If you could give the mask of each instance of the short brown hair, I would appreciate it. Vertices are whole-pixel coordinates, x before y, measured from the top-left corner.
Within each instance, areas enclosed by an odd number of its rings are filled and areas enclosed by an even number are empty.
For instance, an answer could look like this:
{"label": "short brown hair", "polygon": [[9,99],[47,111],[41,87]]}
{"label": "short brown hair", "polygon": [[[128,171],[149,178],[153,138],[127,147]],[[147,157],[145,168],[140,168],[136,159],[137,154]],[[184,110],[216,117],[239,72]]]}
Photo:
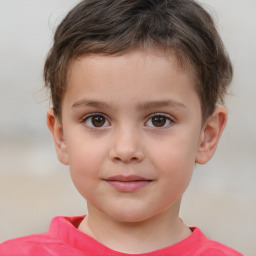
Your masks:
{"label": "short brown hair", "polygon": [[153,47],[162,50],[174,49],[179,61],[184,67],[189,65],[196,73],[196,89],[200,98],[203,120],[212,114],[217,103],[223,102],[223,98],[232,79],[232,66],[229,58],[225,51],[223,44],[209,13],[193,0],[84,0],[71,10],[59,25],[55,33],[53,46],[48,55],[44,68],[45,86],[50,87],[53,107],[56,116],[61,118],[61,105],[63,96],[65,92],[68,69],[71,60],[79,56],[89,54],[103,54],[108,55],[123,54],[137,47]]}

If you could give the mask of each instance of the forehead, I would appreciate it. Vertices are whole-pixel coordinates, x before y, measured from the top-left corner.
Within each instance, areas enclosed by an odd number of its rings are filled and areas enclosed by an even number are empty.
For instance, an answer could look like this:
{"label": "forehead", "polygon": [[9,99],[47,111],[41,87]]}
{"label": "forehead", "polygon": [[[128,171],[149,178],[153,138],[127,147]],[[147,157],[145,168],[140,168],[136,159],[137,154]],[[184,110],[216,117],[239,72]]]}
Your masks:
{"label": "forehead", "polygon": [[[195,87],[196,81],[196,77],[194,67],[187,58],[176,53],[174,49],[163,50],[156,48],[144,48],[138,47],[127,52],[114,55],[98,54],[82,55],[72,59],[71,60],[68,66],[66,84],[67,88],[72,83],[71,81],[77,78],[78,73],[89,76],[90,71],[93,71],[95,78],[98,78],[97,73],[104,75],[108,73],[115,73],[116,78],[118,78],[119,73],[116,72],[119,66],[125,67],[126,72],[122,72],[122,80],[126,79],[125,74],[146,75],[143,77],[148,77],[152,76],[152,70],[155,74],[159,74],[158,78],[164,77],[169,72],[183,74],[191,79],[191,85]],[[83,71],[87,69],[87,74]],[[137,69],[133,69],[135,65]]]}
{"label": "forehead", "polygon": [[169,53],[168,55],[158,52],[135,50],[122,55],[116,56],[97,55],[83,56],[73,60],[70,66],[68,76],[66,93],[63,100],[63,104],[69,105],[70,107],[80,102],[104,102],[113,107],[118,106],[141,106],[146,102],[169,102],[171,101],[185,105],[190,102],[188,105],[193,102],[200,105],[198,96],[195,90],[193,72],[189,69],[184,69],[180,66],[175,54]]}

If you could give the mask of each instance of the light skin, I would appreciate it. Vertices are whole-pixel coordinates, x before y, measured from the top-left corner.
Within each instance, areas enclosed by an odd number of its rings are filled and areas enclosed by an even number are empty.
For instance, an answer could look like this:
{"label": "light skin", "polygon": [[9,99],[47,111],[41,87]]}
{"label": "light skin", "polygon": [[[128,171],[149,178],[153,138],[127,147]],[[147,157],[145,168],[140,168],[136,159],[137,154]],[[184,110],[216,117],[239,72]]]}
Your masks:
{"label": "light skin", "polygon": [[87,200],[88,214],[77,229],[89,235],[110,248],[124,253],[143,253],[156,250],[176,243],[191,235],[191,230],[179,219],[179,209],[182,196],[190,181],[195,163],[205,164],[214,153],[227,119],[226,109],[222,106],[217,106],[212,116],[203,122],[199,98],[194,87],[194,79],[192,71],[180,69],[173,52],[165,56],[157,54],[151,49],[145,50],[136,49],[121,56],[83,56],[72,61],[68,74],[67,89],[62,102],[62,120],[55,116],[52,110],[48,110],[47,119],[48,126],[53,136],[58,157],[63,164],[70,166],[71,176],[76,187],[83,197]]}

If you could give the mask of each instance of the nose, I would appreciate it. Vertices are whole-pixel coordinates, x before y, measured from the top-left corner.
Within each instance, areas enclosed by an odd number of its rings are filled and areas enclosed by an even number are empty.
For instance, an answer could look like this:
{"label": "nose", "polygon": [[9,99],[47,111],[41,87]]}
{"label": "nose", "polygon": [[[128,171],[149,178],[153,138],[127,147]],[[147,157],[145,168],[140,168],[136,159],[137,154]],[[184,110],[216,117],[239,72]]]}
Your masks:
{"label": "nose", "polygon": [[117,161],[126,163],[135,162],[141,162],[144,158],[144,153],[142,147],[142,142],[140,136],[130,129],[121,129],[123,130],[118,131],[114,136],[112,147],[110,151],[109,156],[112,161]]}

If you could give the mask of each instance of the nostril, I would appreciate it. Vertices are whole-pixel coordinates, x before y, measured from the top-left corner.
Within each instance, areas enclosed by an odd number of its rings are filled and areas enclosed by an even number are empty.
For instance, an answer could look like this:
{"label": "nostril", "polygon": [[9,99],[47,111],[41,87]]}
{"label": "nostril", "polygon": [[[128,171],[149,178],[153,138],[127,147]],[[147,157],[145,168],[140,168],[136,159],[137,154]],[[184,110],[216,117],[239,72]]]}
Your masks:
{"label": "nostril", "polygon": [[116,161],[129,162],[133,162],[138,161],[138,158],[136,157],[130,157],[132,158],[126,157],[115,157],[112,159]]}
{"label": "nostril", "polygon": [[118,150],[111,150],[109,156],[112,161],[121,161],[126,163],[131,162],[141,162],[144,157],[144,156],[143,152],[139,151],[128,151],[122,150],[124,151]]}

